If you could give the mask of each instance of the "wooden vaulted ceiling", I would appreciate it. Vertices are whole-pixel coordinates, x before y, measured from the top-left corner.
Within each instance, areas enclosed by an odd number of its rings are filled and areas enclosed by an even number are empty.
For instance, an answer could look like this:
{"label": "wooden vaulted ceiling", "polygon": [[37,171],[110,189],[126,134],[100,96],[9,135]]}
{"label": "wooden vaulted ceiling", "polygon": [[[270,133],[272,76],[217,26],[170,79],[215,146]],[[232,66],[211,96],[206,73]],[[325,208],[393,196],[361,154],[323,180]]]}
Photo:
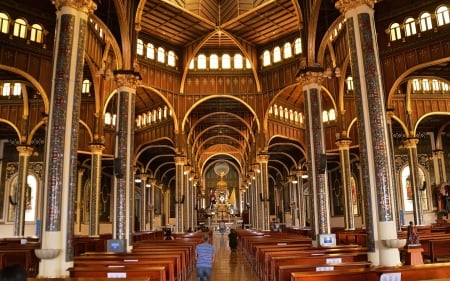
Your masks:
{"label": "wooden vaulted ceiling", "polygon": [[[164,42],[179,50],[179,55],[187,55],[183,50],[196,50],[198,54],[204,50],[225,50],[233,52],[245,49],[249,53],[255,54],[263,48],[281,39],[300,35],[300,9],[298,1],[288,0],[241,0],[237,1],[221,0],[147,0],[140,3],[136,19],[140,29],[139,34],[157,41]],[[239,167],[250,160],[251,143],[254,142],[255,118],[254,113],[241,103],[233,99],[217,97],[208,100],[196,106],[190,114],[185,129],[188,136],[188,141],[194,150],[195,162],[202,166],[207,166],[206,161],[216,161],[223,159],[236,162],[234,166]],[[150,108],[164,103],[156,94],[148,90],[138,89],[136,101],[136,113],[145,112]],[[285,155],[291,155],[298,154],[298,149],[286,146]],[[295,89],[288,89],[285,98],[291,100],[290,93],[299,91]],[[189,58],[179,58],[180,64],[186,64]],[[249,57],[250,61],[257,66],[259,62]],[[178,69],[183,69],[184,65],[180,65]]]}
{"label": "wooden vaulted ceiling", "polygon": [[[197,1],[155,0],[146,0],[140,20],[141,32],[147,34],[181,48],[196,44],[211,33],[224,31],[232,35],[235,39],[244,41],[252,46],[258,47],[299,31],[299,12],[295,5],[296,1],[288,0],[243,0],[237,1],[215,0]],[[213,47],[235,46],[232,40],[218,36],[214,36],[205,45]]]}

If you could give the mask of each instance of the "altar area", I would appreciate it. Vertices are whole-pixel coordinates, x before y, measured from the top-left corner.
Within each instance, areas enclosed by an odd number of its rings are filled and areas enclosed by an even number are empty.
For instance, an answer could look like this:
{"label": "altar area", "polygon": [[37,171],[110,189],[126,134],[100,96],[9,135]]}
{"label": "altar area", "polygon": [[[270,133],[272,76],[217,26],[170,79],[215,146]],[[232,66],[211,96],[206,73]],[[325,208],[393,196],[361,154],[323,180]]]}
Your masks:
{"label": "altar area", "polygon": [[217,230],[219,229],[221,225],[225,225],[226,229],[242,227],[242,219],[237,215],[238,213],[236,206],[236,197],[235,188],[229,189],[227,183],[224,179],[224,176],[228,174],[229,169],[228,164],[223,162],[215,164],[214,171],[220,178],[220,179],[217,183],[215,188],[210,188],[209,193],[209,205],[206,209],[207,219],[205,222],[210,229]]}

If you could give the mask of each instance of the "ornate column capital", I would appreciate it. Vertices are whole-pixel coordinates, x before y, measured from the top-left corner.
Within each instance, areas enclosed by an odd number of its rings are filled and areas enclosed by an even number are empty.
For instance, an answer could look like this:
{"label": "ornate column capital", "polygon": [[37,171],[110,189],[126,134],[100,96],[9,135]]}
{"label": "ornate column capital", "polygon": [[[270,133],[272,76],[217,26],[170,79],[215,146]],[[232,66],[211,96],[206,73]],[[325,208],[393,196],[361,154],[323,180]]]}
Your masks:
{"label": "ornate column capital", "polygon": [[20,156],[31,156],[34,150],[33,147],[32,147],[28,145],[18,145],[16,148],[19,153]]}
{"label": "ornate column capital", "polygon": [[95,2],[91,0],[52,0],[52,4],[59,10],[63,7],[66,6],[71,7],[79,11],[81,11],[87,13],[87,14],[92,13],[97,9],[97,6]]}
{"label": "ornate column capital", "polygon": [[269,160],[269,154],[267,153],[261,153],[256,156],[256,161],[259,163],[263,164],[263,163],[267,164]]}
{"label": "ornate column capital", "polygon": [[321,84],[324,78],[323,72],[323,68],[319,66],[314,66],[312,67],[307,67],[303,69],[301,69],[297,75],[297,81],[298,81],[304,84],[309,84],[314,83]]}
{"label": "ornate column capital", "polygon": [[374,4],[378,1],[374,0],[339,0],[335,3],[335,7],[343,14],[347,13],[346,12],[355,8],[362,5],[366,5],[372,8],[374,8]]}
{"label": "ornate column capital", "polygon": [[403,147],[407,149],[416,148],[419,141],[419,139],[417,138],[409,138],[403,141]]}
{"label": "ornate column capital", "polygon": [[341,138],[343,139],[338,139],[336,142],[337,147],[338,145],[339,150],[343,150],[347,149],[348,150],[350,146],[351,142],[352,143],[351,139],[347,138]]}
{"label": "ornate column capital", "polygon": [[92,153],[98,154],[102,153],[105,148],[106,147],[102,144],[90,144],[89,146],[90,148]]}
{"label": "ornate column capital", "polygon": [[117,84],[118,87],[128,87],[134,89],[136,89],[139,85],[141,78],[140,74],[138,72],[132,71],[120,70],[122,71],[116,71],[114,72],[115,80]]}
{"label": "ornate column capital", "polygon": [[174,157],[175,161],[175,164],[178,165],[185,165],[187,161],[186,162],[187,158],[187,157],[183,155],[178,155]]}

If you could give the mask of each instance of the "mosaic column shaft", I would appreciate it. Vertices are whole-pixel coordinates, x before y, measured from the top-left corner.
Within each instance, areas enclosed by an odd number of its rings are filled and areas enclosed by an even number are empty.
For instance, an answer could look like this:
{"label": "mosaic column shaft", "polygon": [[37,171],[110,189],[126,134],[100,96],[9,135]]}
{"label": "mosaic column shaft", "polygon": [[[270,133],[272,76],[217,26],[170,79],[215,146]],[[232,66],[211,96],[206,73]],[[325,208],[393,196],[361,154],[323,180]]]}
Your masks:
{"label": "mosaic column shaft", "polygon": [[182,200],[185,195],[183,192],[184,190],[184,166],[186,162],[186,156],[175,156],[176,174],[175,198],[176,207],[175,209],[176,225],[176,232],[182,232],[184,228],[183,208],[183,204]]}
{"label": "mosaic column shaft", "polygon": [[89,236],[97,237],[101,234],[99,233],[100,227],[100,194],[101,182],[102,160],[102,154],[105,147],[101,144],[91,144],[90,146],[92,154],[91,159],[92,159],[91,172],[91,182],[90,205],[90,209],[89,213],[90,217],[89,224]]}
{"label": "mosaic column shaft", "polygon": [[125,240],[128,249],[131,249],[131,235],[134,218],[134,174],[134,141],[135,99],[136,89],[138,82],[138,74],[132,71],[121,70],[115,72],[115,79],[118,87],[117,92],[117,120],[116,131],[115,154],[115,161],[118,166],[116,169],[116,176],[114,192],[113,239]]}
{"label": "mosaic column shaft", "polygon": [[73,254],[72,237],[74,233],[74,210],[77,176],[77,159],[78,139],[83,71],[85,42],[87,37],[88,15],[96,9],[96,4],[90,0],[83,1],[55,0],[56,12],[55,42],[54,46],[51,97],[47,129],[45,156],[46,160],[44,182],[43,222],[41,244],[41,248],[53,248],[60,249],[60,253],[56,259],[40,260],[39,277],[53,277],[68,276],[66,269],[73,265]]}
{"label": "mosaic column shaft", "polygon": [[379,60],[379,53],[376,38],[374,15],[374,0],[338,0],[335,5],[345,15],[348,45],[352,75],[354,83],[355,100],[359,125],[359,144],[364,193],[366,197],[366,222],[368,259],[375,265],[393,266],[401,264],[398,249],[386,247],[382,240],[397,239],[397,232],[392,203],[392,188],[390,178],[394,176],[392,172],[391,149],[389,144],[386,120],[386,112],[381,77],[382,77]]}
{"label": "mosaic column shaft", "polygon": [[270,230],[270,210],[269,212],[270,205],[270,201],[274,199],[269,197],[269,186],[268,169],[268,165],[269,155],[264,153],[260,153],[257,157],[257,161],[259,162],[260,170],[261,186],[262,196],[264,201],[262,202],[263,206],[263,211],[261,215],[262,219],[262,230]]}
{"label": "mosaic column shaft", "polygon": [[354,230],[355,228],[354,206],[353,202],[354,202],[356,194],[353,195],[353,192],[351,184],[350,158],[349,147],[351,143],[351,139],[340,139],[336,142],[339,149],[340,159],[340,165],[341,179],[344,192],[344,221],[346,230]]}
{"label": "mosaic column shaft", "polygon": [[31,198],[27,198],[28,190],[27,191],[28,184],[27,180],[29,159],[33,152],[33,147],[25,145],[20,145],[16,147],[16,148],[19,153],[18,173],[16,207],[14,227],[14,236],[19,236],[23,237],[25,230],[25,213],[27,205],[27,200],[31,200]]}
{"label": "mosaic column shaft", "polygon": [[407,149],[408,158],[410,171],[410,182],[412,190],[413,209],[414,219],[414,225],[423,225],[424,223],[423,212],[422,207],[421,196],[421,192],[419,189],[423,182],[419,182],[419,167],[417,151],[417,145],[419,141],[417,138],[411,138],[403,141],[404,148]]}
{"label": "mosaic column shaft", "polygon": [[[400,216],[399,203],[398,201],[401,196],[401,189],[397,188],[392,189],[393,196],[392,207],[394,211],[397,228],[398,231],[401,231],[402,225],[402,220]],[[393,136],[392,129],[392,119],[394,115],[393,110],[387,109],[387,126],[389,146],[393,152],[394,150]],[[390,179],[390,185],[394,188],[397,184],[397,174],[395,170],[395,165],[392,165],[392,169],[391,172],[393,176]],[[392,152],[391,157],[392,163],[395,163],[395,156]]]}
{"label": "mosaic column shaft", "polygon": [[322,166],[325,155],[325,144],[323,124],[321,118],[315,118],[322,115],[322,101],[321,97],[320,86],[322,79],[322,69],[318,67],[316,68],[306,68],[301,74],[300,79],[303,85],[303,93],[305,101],[306,130],[308,150],[309,167],[308,169],[311,189],[313,193],[313,200],[314,212],[312,218],[312,232],[313,243],[317,243],[320,234],[325,234],[330,233],[328,189],[326,185],[327,181],[327,175]]}

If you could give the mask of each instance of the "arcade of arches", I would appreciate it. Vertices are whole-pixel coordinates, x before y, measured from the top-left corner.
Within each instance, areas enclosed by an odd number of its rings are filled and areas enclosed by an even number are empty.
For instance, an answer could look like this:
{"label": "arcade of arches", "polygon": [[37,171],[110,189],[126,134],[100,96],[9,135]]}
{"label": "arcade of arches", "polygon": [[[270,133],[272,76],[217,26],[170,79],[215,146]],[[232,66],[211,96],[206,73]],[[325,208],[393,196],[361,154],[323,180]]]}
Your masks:
{"label": "arcade of arches", "polygon": [[396,238],[397,231],[411,220],[416,225],[436,225],[438,213],[450,211],[450,166],[450,1],[360,0],[314,1],[292,0],[225,1],[215,0],[110,0],[56,1],[2,0],[0,4],[0,204],[0,237],[38,235],[44,248],[56,243],[63,251],[61,258],[45,262],[65,269],[71,260],[65,237],[111,233],[114,238],[130,241],[130,233],[171,227],[174,233],[207,226],[213,228],[223,221],[230,226],[270,230],[273,226],[310,228],[313,240],[336,229],[371,229],[368,239],[369,259],[375,264],[397,262],[384,258],[393,250],[380,247],[379,240]]}

